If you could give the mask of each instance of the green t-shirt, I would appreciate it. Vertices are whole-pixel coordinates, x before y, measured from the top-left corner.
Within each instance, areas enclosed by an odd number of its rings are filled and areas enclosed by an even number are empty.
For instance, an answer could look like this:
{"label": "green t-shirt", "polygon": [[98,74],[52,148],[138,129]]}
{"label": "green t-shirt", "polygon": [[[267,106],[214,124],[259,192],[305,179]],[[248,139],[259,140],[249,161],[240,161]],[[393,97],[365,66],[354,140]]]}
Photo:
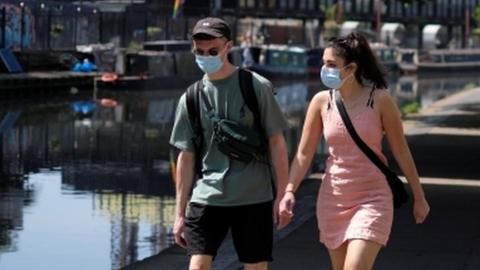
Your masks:
{"label": "green t-shirt", "polygon": [[[213,139],[212,124],[206,113],[206,109],[202,101],[200,105],[201,117],[201,123],[204,130],[204,143],[202,155],[196,155],[203,158],[202,163],[202,178],[197,180],[194,185],[191,201],[202,204],[222,206],[231,206],[252,204],[265,202],[273,199],[273,192],[270,168],[265,163],[254,161],[246,163],[230,159],[218,150],[216,143]],[[216,113],[221,117],[236,121],[246,126],[254,128],[254,118],[253,114],[243,100],[239,83],[239,74],[238,69],[228,77],[221,80],[210,81],[205,75],[203,79],[204,91]],[[262,125],[268,137],[281,133],[289,126],[274,97],[271,83],[260,75],[253,73],[253,84],[259,105]],[[178,104],[174,124],[170,140],[170,144],[182,150],[195,151],[192,139],[193,135],[193,130],[189,120],[186,104],[186,94],[182,94]]]}

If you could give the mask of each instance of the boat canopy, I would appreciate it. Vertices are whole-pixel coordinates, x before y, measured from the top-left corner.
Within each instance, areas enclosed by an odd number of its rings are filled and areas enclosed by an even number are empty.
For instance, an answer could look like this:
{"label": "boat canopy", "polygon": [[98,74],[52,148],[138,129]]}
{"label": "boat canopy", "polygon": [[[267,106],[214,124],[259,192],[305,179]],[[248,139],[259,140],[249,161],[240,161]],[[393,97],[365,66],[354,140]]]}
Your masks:
{"label": "boat canopy", "polygon": [[397,45],[401,44],[405,34],[405,28],[403,24],[399,23],[384,23],[381,29],[381,33],[380,36],[381,42],[382,42],[388,45]]}
{"label": "boat canopy", "polygon": [[351,33],[352,32],[358,32],[362,34],[369,40],[375,40],[375,32],[370,30],[369,29],[369,25],[367,22],[351,21],[346,21],[344,22],[343,22],[340,28],[340,36],[345,36]]}
{"label": "boat canopy", "polygon": [[437,24],[429,24],[429,25],[424,26],[422,34],[423,38],[423,47],[427,49],[432,49],[444,47],[447,44],[448,40],[447,28],[445,26]]}
{"label": "boat canopy", "polygon": [[356,21],[344,21],[346,22],[342,23],[340,30],[340,36],[344,36],[347,35],[352,32],[357,31],[359,30],[360,26],[360,22]]}

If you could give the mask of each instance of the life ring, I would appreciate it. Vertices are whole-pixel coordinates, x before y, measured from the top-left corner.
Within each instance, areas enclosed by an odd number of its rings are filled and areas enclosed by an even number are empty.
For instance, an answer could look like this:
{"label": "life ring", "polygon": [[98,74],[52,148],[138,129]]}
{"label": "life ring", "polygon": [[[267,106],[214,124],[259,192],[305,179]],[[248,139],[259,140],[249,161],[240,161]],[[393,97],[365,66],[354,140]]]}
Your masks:
{"label": "life ring", "polygon": [[118,102],[116,100],[107,98],[104,98],[100,100],[100,104],[105,107],[110,108],[114,107],[118,105]]}
{"label": "life ring", "polygon": [[113,82],[117,80],[118,80],[118,75],[114,73],[106,73],[102,75],[101,80],[104,82]]}

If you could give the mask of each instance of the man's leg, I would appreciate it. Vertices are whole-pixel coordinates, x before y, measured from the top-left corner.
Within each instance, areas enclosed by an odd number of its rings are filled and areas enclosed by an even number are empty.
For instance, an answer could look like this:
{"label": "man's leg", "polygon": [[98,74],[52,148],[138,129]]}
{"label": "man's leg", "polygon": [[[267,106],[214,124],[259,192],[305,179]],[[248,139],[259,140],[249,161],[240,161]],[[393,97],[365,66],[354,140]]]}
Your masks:
{"label": "man's leg", "polygon": [[256,269],[263,270],[268,268],[268,261],[272,261],[273,235],[273,219],[272,212],[273,206],[272,202],[256,204],[236,207],[231,209],[230,214],[232,218],[231,228],[234,245],[240,261],[244,263],[246,270],[252,270]]}
{"label": "man's leg", "polygon": [[210,270],[213,259],[217,252],[228,231],[228,220],[225,216],[225,208],[219,207],[190,203],[188,211],[185,220],[185,238],[187,245],[187,253],[191,256],[189,270]]}
{"label": "man's leg", "polygon": [[193,255],[190,260],[189,270],[210,270],[213,258],[212,256],[208,255]]}

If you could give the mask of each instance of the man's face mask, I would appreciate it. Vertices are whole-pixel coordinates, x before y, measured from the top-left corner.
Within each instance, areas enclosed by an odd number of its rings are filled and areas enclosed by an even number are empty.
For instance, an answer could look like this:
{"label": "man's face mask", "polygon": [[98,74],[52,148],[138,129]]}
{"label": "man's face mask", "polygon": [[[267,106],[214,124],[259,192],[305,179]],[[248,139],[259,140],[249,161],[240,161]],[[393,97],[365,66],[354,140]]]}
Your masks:
{"label": "man's face mask", "polygon": [[221,52],[225,50],[226,46],[224,46],[224,48],[219,51],[217,51],[214,49],[210,49],[207,54],[202,51],[198,50],[194,50],[195,59],[197,64],[201,70],[207,74],[212,74],[217,72],[222,68],[223,64],[223,62],[221,56]]}
{"label": "man's face mask", "polygon": [[343,84],[352,74],[349,75],[342,80],[340,77],[340,70],[348,66],[348,65],[345,66],[341,68],[326,67],[328,66],[324,65],[323,64],[320,75],[322,83],[329,88],[333,89],[337,89],[341,87]]}

